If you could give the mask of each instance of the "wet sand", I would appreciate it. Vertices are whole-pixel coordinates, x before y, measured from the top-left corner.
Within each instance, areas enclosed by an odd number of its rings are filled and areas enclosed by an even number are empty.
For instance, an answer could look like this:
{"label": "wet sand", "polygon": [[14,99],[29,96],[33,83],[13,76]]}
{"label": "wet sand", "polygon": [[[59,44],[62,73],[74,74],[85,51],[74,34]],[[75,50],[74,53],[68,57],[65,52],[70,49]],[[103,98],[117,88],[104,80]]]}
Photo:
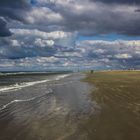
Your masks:
{"label": "wet sand", "polygon": [[100,113],[95,116],[93,115],[83,126],[89,130],[88,136],[90,137],[87,139],[106,140],[139,140],[140,138],[140,71],[107,71],[105,72],[96,72],[92,74],[88,74],[88,76],[86,79],[94,88],[91,95],[92,100],[96,101],[101,108],[101,109]]}

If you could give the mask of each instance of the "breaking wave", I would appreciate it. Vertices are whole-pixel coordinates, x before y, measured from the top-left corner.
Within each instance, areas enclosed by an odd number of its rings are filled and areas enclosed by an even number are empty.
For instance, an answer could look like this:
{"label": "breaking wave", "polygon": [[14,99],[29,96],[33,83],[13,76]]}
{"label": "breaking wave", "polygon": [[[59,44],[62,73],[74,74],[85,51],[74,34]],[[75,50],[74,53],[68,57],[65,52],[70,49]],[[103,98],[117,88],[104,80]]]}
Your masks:
{"label": "breaking wave", "polygon": [[19,90],[23,88],[33,86],[37,84],[43,83],[51,81],[56,81],[64,78],[70,75],[68,74],[63,74],[65,75],[60,75],[55,77],[51,79],[42,80],[38,81],[29,82],[17,83],[14,85],[7,86],[3,87],[0,88],[0,94],[2,92],[6,92]]}

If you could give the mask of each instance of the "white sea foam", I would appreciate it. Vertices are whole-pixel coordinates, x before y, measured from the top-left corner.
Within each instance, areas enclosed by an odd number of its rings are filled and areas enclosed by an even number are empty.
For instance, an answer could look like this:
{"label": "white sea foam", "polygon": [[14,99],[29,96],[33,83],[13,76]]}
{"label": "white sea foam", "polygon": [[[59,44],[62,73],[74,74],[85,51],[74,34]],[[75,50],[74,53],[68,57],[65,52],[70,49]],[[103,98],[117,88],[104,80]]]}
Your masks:
{"label": "white sea foam", "polygon": [[36,97],[34,97],[29,99],[23,100],[14,100],[4,105],[0,108],[0,111],[3,110],[9,106],[14,103],[21,102],[26,102],[34,100]]}
{"label": "white sea foam", "polygon": [[38,81],[29,82],[25,82],[18,84],[18,83],[14,85],[8,86],[7,86],[0,88],[0,93],[5,92],[14,91],[19,90],[23,88],[33,86],[37,84],[43,83],[51,81],[56,81],[64,78],[68,76],[69,76],[69,74],[65,74],[63,75],[59,75],[51,79],[49,79]]}
{"label": "white sea foam", "polygon": [[[23,75],[28,74],[44,74],[42,73],[47,74],[46,72],[15,72],[7,73],[9,72],[4,73],[0,72],[0,76],[4,76],[13,75],[20,75],[25,74]],[[49,73],[48,72],[48,74],[49,74]]]}
{"label": "white sea foam", "polygon": [[8,103],[4,105],[0,108],[0,111],[3,110],[9,106],[14,103],[23,102],[28,102],[40,97],[41,97],[49,93],[53,92],[51,88],[49,89],[48,89],[47,93],[43,94],[44,95],[37,96],[27,99],[21,99],[13,100]]}

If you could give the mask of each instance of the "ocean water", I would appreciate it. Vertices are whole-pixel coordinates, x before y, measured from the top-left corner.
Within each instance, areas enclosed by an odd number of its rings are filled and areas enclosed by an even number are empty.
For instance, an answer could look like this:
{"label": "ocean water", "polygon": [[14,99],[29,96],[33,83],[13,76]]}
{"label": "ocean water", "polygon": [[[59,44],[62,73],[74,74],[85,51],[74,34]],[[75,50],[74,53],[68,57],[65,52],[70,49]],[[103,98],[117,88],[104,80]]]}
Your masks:
{"label": "ocean water", "polygon": [[78,128],[84,120],[86,121],[90,116],[92,114],[97,113],[100,109],[96,102],[91,101],[89,96],[91,88],[88,84],[80,81],[80,79],[84,78],[84,74],[50,74],[52,75],[44,74],[6,74],[0,76],[0,140],[57,140],[70,139],[75,138],[81,140],[87,137],[85,132],[79,132],[80,129]]}

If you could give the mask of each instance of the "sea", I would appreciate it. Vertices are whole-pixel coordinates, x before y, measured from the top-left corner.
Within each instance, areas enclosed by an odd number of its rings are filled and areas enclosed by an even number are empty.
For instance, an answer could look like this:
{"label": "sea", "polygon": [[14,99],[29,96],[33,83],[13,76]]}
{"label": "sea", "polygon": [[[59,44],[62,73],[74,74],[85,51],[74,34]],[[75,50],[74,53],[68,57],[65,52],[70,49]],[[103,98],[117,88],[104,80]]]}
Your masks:
{"label": "sea", "polygon": [[90,92],[91,88],[89,84],[81,81],[85,76],[85,74],[77,73],[31,73],[21,72],[19,73],[1,73],[0,76],[0,140],[60,140],[67,139],[71,140],[74,138],[81,140],[86,138],[86,133],[80,131],[79,127],[84,120],[88,119],[91,114],[96,113],[100,110],[99,106],[94,102],[90,100]]}

